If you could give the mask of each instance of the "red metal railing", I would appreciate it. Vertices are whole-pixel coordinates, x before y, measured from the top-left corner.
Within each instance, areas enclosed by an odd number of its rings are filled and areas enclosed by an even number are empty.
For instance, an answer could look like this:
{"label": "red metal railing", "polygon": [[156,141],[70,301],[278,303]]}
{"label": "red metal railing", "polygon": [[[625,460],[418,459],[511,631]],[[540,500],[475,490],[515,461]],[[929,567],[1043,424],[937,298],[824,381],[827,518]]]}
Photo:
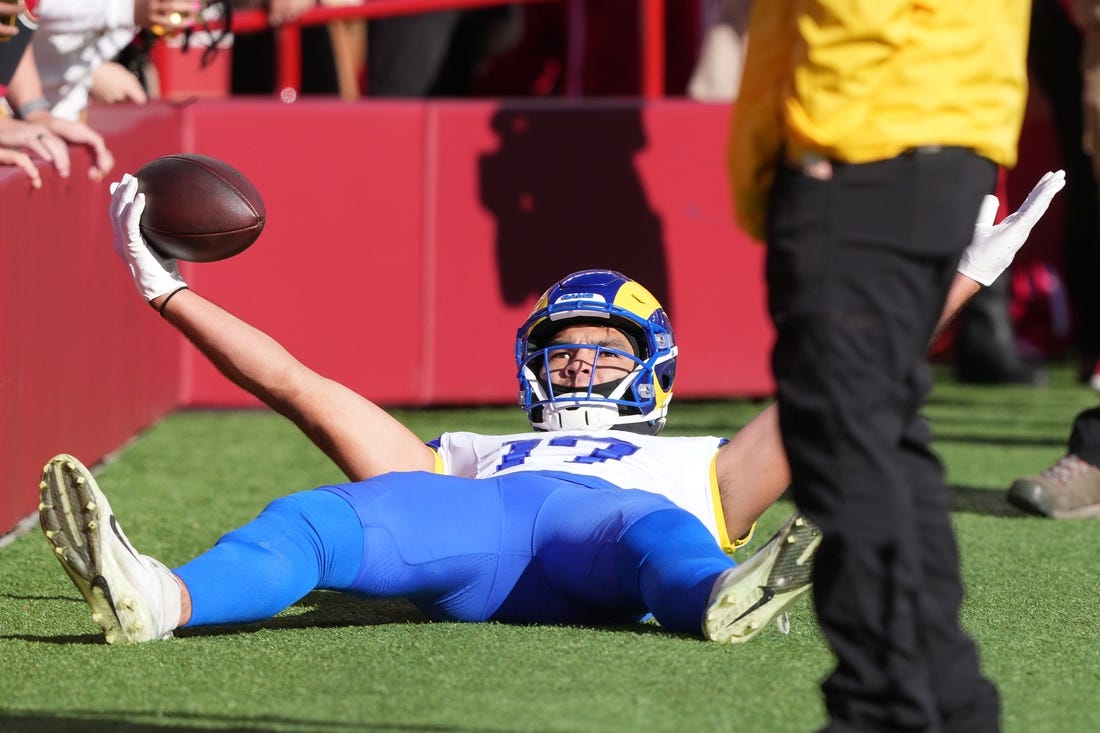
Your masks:
{"label": "red metal railing", "polygon": [[[453,9],[464,9],[505,4],[505,0],[362,0],[360,4],[344,6],[318,6],[306,12],[296,22],[275,27],[277,93],[300,91],[301,47],[300,27],[321,24],[336,20],[380,18]],[[654,99],[664,95],[665,73],[665,0],[639,0],[639,32],[641,40],[641,76],[640,85],[643,98]],[[568,96],[579,96],[581,88],[580,77],[583,67],[585,0],[559,0],[567,3],[569,37],[564,86]],[[232,32],[240,34],[253,33],[270,28],[265,9],[240,10],[233,15]],[[525,2],[545,2],[550,0],[507,0],[508,3]]]}

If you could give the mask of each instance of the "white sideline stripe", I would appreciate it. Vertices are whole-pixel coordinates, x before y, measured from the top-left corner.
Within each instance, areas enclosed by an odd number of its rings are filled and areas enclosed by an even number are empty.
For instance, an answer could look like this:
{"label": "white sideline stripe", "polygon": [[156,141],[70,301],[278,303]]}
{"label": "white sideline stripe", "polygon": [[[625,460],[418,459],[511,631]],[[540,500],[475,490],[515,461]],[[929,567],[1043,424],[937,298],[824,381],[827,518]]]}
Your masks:
{"label": "white sideline stripe", "polygon": [[8,532],[0,536],[0,549],[12,543],[19,537],[30,533],[38,525],[38,513],[36,510],[21,520]]}

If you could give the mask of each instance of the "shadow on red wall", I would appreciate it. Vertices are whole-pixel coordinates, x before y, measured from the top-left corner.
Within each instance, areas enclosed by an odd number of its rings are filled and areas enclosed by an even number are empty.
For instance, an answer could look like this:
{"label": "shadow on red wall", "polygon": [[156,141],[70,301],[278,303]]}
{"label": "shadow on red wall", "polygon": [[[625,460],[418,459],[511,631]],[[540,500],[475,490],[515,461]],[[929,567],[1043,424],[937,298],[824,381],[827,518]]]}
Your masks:
{"label": "shadow on red wall", "polygon": [[616,269],[644,284],[670,312],[674,312],[662,219],[653,208],[636,167],[638,156],[649,144],[637,104],[537,111],[513,106],[498,110],[491,118],[491,127],[499,142],[497,149],[479,157],[478,180],[481,202],[494,218],[498,288],[505,305],[530,304],[550,283],[571,272],[592,268]]}

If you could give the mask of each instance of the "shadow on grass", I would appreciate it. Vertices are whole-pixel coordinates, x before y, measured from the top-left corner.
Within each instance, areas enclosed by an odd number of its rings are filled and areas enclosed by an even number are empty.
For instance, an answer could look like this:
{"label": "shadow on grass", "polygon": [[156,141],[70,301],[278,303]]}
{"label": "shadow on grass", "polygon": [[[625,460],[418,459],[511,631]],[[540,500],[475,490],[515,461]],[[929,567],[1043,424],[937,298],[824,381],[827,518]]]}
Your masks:
{"label": "shadow on grass", "polygon": [[[405,599],[373,599],[330,591],[314,591],[276,617],[252,623],[178,629],[173,634],[178,638],[201,638],[248,634],[260,631],[329,628],[348,628],[432,623],[430,619]],[[24,634],[0,635],[0,639],[17,639],[30,642],[65,645],[72,644],[106,644],[101,634],[39,636]],[[614,625],[595,625],[585,628],[645,635],[652,634],[669,635],[668,631],[655,624],[641,623]],[[22,596],[11,594],[0,594],[4,598],[20,601],[67,602],[83,604],[83,599],[59,596]],[[540,626],[541,624],[518,624],[513,626]],[[0,728],[0,733],[8,729]]]}
{"label": "shadow on grass", "polygon": [[[401,599],[369,599],[329,591],[317,591],[308,595],[278,616],[254,623],[179,629],[174,635],[181,638],[220,636],[250,633],[262,630],[352,627],[364,627],[394,624],[427,623],[428,619],[410,603]],[[14,634],[0,635],[0,639],[16,639],[41,643],[64,644],[105,644],[101,634],[40,636]],[[8,593],[0,597],[18,601],[66,602],[84,604],[84,599],[60,596],[27,596]]]}
{"label": "shadow on grass", "polygon": [[[140,719],[152,716],[145,712],[114,712],[115,717],[106,717],[102,711],[88,711],[83,718],[84,711],[77,711],[65,716],[50,716],[33,713],[9,713],[0,711],[0,730],[24,733],[130,733],[208,733],[213,730],[229,733],[289,733],[295,731],[389,731],[432,732],[493,731],[482,726],[476,728],[426,724],[345,722],[249,716],[245,718],[231,718],[226,716],[198,715],[179,712],[164,711],[156,715],[170,722],[158,723],[145,722]],[[186,725],[186,720],[195,720],[194,724]]]}
{"label": "shadow on grass", "polygon": [[955,444],[981,446],[1026,447],[1065,449],[1065,435],[1043,437],[1014,435],[1010,436],[992,436],[988,434],[960,433],[953,433],[948,429],[938,429],[933,443],[940,445]]}
{"label": "shadow on grass", "polygon": [[[305,598],[282,615],[256,623],[228,626],[205,627],[176,630],[176,636],[182,638],[215,637],[269,630],[319,628],[343,628],[436,623],[467,623],[432,621],[408,601],[401,599],[371,599],[329,591],[316,591]],[[594,630],[643,635],[657,634],[667,636],[672,635],[655,623],[639,623],[594,625],[582,627]],[[548,624],[530,623],[491,622],[520,627],[544,627]]]}
{"label": "shadow on grass", "polygon": [[409,602],[402,599],[372,599],[330,591],[314,591],[278,616],[254,623],[179,629],[175,633],[177,637],[185,638],[221,636],[249,633],[262,630],[281,630],[315,628],[365,627],[395,624],[429,623],[429,619]]}
{"label": "shadow on grass", "polygon": [[1004,489],[966,487],[958,485],[950,485],[949,489],[951,508],[952,512],[959,512],[1010,518],[1033,518],[1037,515],[1028,513],[1007,502]]}
{"label": "shadow on grass", "polygon": [[[975,487],[953,484],[948,487],[950,511],[958,513],[965,513],[1008,518],[1029,518],[1046,519],[1024,511],[1007,502],[1005,489],[993,487]],[[780,500],[793,501],[788,490],[781,495]]]}

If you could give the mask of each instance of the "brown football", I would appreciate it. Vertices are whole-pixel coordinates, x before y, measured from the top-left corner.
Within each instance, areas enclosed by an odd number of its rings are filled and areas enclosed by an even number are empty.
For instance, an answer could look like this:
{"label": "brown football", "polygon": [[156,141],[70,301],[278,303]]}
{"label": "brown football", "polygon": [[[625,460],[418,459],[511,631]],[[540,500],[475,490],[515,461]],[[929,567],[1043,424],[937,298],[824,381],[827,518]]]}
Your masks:
{"label": "brown football", "polygon": [[218,159],[197,154],[181,153],[157,158],[142,166],[135,175],[139,182],[138,191],[145,194],[145,207],[140,220],[140,230],[147,243],[162,255],[193,262],[211,262],[234,256],[249,247],[257,238],[265,225],[266,210],[259,192],[247,178],[232,166]]}

